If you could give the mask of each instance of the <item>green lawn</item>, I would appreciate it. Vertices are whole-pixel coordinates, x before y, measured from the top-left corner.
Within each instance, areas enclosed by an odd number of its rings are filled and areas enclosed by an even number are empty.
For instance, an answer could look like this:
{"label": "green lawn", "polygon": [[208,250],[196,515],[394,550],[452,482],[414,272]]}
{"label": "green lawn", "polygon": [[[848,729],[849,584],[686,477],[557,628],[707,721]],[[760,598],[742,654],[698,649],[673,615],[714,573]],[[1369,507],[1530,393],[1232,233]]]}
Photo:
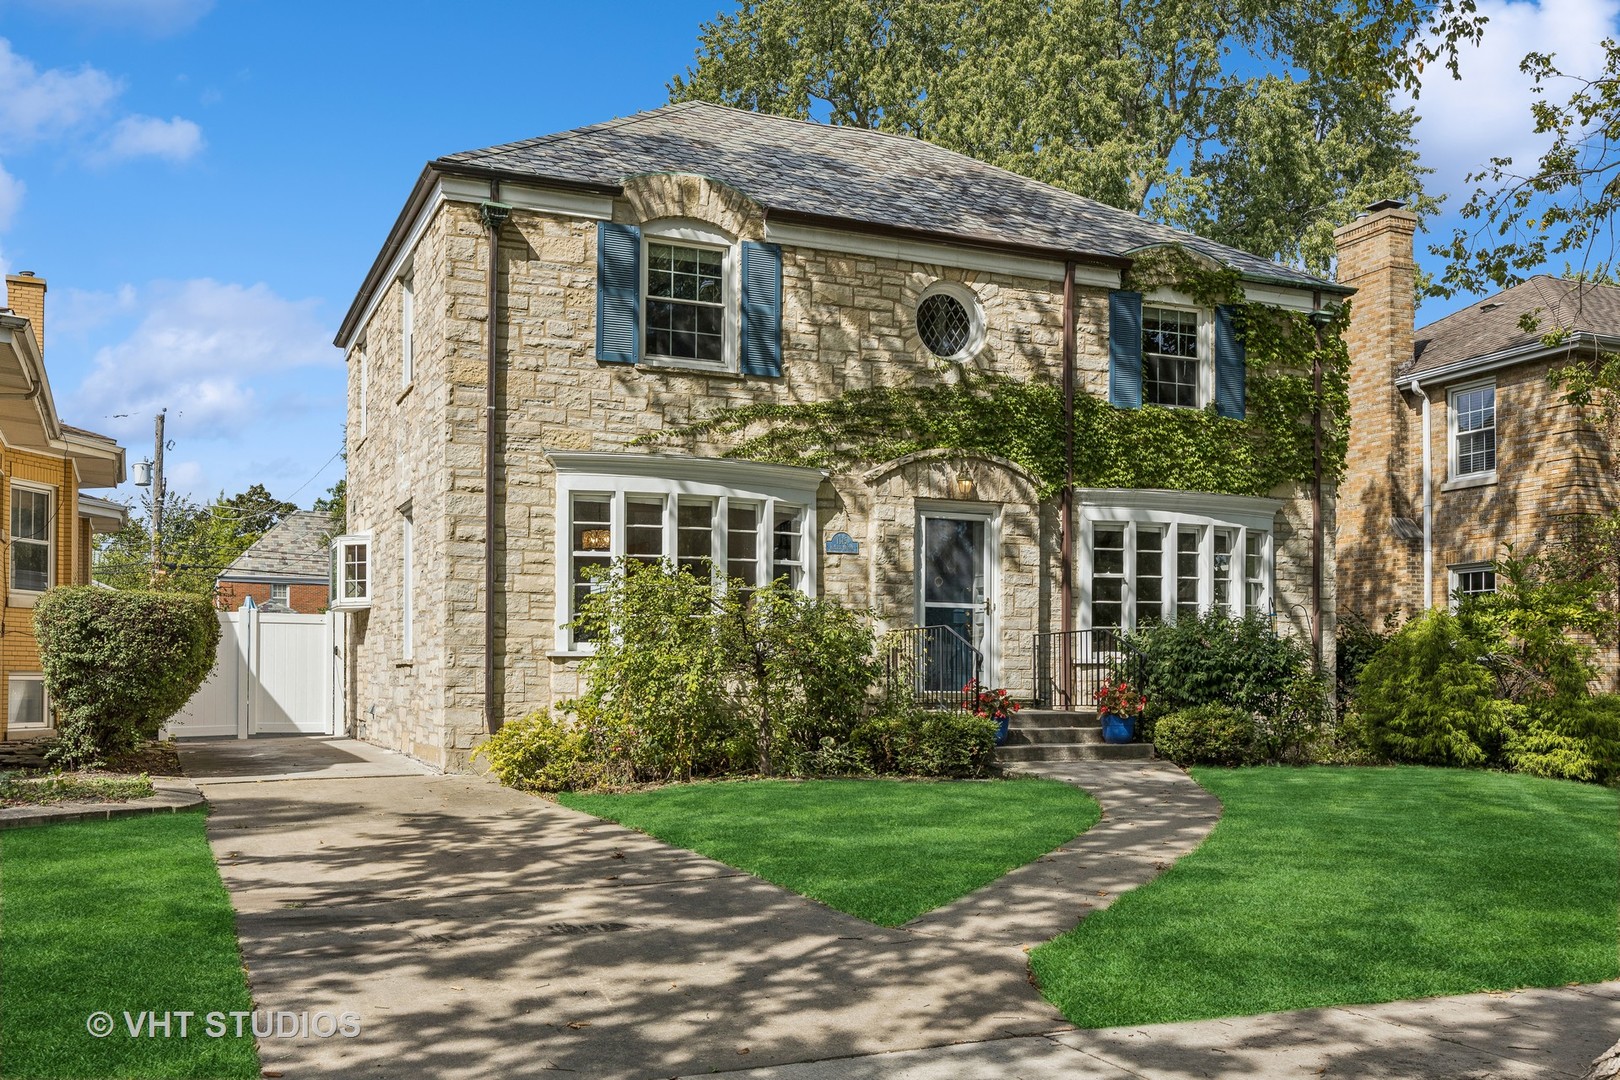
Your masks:
{"label": "green lawn", "polygon": [[1046,995],[1078,1026],[1097,1027],[1199,1019],[1310,1007],[1615,979],[1620,972],[1617,944],[1620,898],[1620,795],[1612,789],[1501,773],[1407,768],[1194,769],[1193,777],[1222,800],[1225,813],[1210,839],[1160,877],[1031,954],[1032,967]]}
{"label": "green lawn", "polygon": [[[209,1038],[201,1028],[204,1013],[252,1009],[236,940],[232,910],[204,836],[204,811],[185,812],[0,831],[0,1076],[11,1078],[192,1077],[224,1080],[260,1075],[252,1038]],[[123,1013],[172,1012],[195,1011],[185,1038],[178,1037],[178,1019],[171,1019],[170,1037],[130,1037]],[[98,1010],[111,1014],[117,1024],[112,1034],[98,1039],[87,1031],[87,1017]]]}
{"label": "green lawn", "polygon": [[736,867],[870,922],[893,927],[976,889],[1068,841],[1099,820],[1098,804],[1079,789],[1052,780],[1023,779],[981,782],[916,782],[883,780],[759,781],[690,784],[631,794],[561,796],[563,804],[614,821]]}

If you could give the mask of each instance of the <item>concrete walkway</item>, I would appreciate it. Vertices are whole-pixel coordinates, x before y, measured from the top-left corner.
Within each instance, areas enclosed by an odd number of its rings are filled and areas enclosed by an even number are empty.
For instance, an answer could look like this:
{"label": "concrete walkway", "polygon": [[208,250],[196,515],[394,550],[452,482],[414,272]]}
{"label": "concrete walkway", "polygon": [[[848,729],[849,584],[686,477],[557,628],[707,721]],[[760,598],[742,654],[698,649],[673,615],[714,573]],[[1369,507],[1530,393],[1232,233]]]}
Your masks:
{"label": "concrete walkway", "polygon": [[[1213,799],[1167,766],[1051,765],[1052,773],[1091,787],[1105,807],[1104,822],[1062,851],[900,931],[874,927],[718,863],[478,778],[429,774],[414,762],[361,743],[307,738],[182,743],[182,762],[214,806],[209,835],[238,913],[238,929],[256,1003],[263,1010],[358,1012],[360,1038],[261,1040],[264,1067],[292,1076],[529,1077],[562,1070],[584,1077],[664,1077],[769,1068],[761,1076],[1165,1076],[1312,1075],[1312,1071],[1262,1074],[1238,1062],[1302,1062],[1318,1040],[1368,1064],[1393,1045],[1408,1063],[1457,1061],[1435,1052],[1440,1040],[1344,1009],[1282,1018],[1106,1032],[1074,1032],[1028,983],[1018,941],[1048,938],[1193,846],[1214,821]],[[1614,1040],[1617,997],[1590,991],[1553,992],[1569,1031],[1609,1031],[1585,1060]],[[1465,1022],[1486,1030],[1501,1018],[1464,1004]],[[1528,1075],[1418,1071],[1343,1075]],[[1015,909],[1027,922],[1003,933]],[[1568,1061],[1584,1051],[1566,1041]]]}

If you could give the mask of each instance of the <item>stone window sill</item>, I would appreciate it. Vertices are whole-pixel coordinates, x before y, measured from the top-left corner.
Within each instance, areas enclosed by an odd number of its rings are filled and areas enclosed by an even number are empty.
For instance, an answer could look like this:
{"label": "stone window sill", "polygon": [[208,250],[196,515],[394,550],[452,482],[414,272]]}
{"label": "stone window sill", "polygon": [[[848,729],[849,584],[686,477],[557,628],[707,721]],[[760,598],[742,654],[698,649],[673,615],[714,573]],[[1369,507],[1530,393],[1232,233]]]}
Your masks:
{"label": "stone window sill", "polygon": [[740,381],[746,377],[739,371],[731,368],[706,364],[686,362],[676,359],[643,356],[638,366],[664,373],[698,375]]}
{"label": "stone window sill", "polygon": [[1496,485],[1497,481],[1497,473],[1493,471],[1488,473],[1476,474],[1454,478],[1442,484],[1441,491],[1445,492]]}
{"label": "stone window sill", "polygon": [[408,669],[414,667],[414,659],[400,658],[393,661],[394,668],[403,668]]}
{"label": "stone window sill", "polygon": [[594,655],[594,651],[576,650],[552,650],[545,654],[548,659],[565,660],[576,660],[586,658]]}

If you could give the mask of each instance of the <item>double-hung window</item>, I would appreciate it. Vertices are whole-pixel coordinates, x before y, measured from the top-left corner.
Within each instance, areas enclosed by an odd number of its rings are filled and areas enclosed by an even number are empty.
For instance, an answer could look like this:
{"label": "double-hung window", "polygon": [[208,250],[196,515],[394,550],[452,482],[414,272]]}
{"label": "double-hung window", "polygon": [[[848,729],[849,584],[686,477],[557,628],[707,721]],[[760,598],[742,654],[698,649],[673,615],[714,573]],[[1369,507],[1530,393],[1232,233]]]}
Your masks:
{"label": "double-hung window", "polygon": [[646,248],[646,336],[648,357],[716,364],[725,363],[726,287],[725,250],[650,236]]}
{"label": "double-hung window", "polygon": [[1145,306],[1142,310],[1142,399],[1144,404],[1196,408],[1202,404],[1204,383],[1202,338],[1197,312],[1177,308]]}
{"label": "double-hung window", "polygon": [[814,592],[814,495],[822,477],[819,471],[747,462],[649,457],[641,455],[556,452],[549,456],[558,469],[560,535],[568,537],[568,558],[558,567],[557,649],[568,652],[590,643],[572,624],[599,579],[619,559],[672,565],[694,575],[753,588],[778,578],[799,592]]}
{"label": "double-hung window", "polygon": [[1496,593],[1496,574],[1494,564],[1488,563],[1470,564],[1450,567],[1452,607],[1456,607],[1459,601],[1472,597]]}
{"label": "double-hung window", "polygon": [[15,593],[44,593],[52,584],[52,542],[51,538],[52,494],[47,490],[13,484],[11,491],[11,590]]}
{"label": "double-hung window", "polygon": [[1453,479],[1490,475],[1496,471],[1496,389],[1493,383],[1453,389],[1448,396],[1450,423],[1452,436],[1451,475]]}

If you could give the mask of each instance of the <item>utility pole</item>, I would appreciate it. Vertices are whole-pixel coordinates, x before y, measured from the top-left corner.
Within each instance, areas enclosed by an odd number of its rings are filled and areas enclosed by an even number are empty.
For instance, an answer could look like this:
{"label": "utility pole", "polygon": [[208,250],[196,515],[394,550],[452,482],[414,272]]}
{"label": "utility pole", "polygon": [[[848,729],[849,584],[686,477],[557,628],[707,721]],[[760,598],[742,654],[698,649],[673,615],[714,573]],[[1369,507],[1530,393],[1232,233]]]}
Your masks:
{"label": "utility pole", "polygon": [[151,583],[154,588],[158,585],[163,573],[161,558],[161,536],[165,489],[163,477],[163,460],[165,444],[164,430],[166,409],[162,409],[155,417],[155,437],[152,486],[152,554]]}

